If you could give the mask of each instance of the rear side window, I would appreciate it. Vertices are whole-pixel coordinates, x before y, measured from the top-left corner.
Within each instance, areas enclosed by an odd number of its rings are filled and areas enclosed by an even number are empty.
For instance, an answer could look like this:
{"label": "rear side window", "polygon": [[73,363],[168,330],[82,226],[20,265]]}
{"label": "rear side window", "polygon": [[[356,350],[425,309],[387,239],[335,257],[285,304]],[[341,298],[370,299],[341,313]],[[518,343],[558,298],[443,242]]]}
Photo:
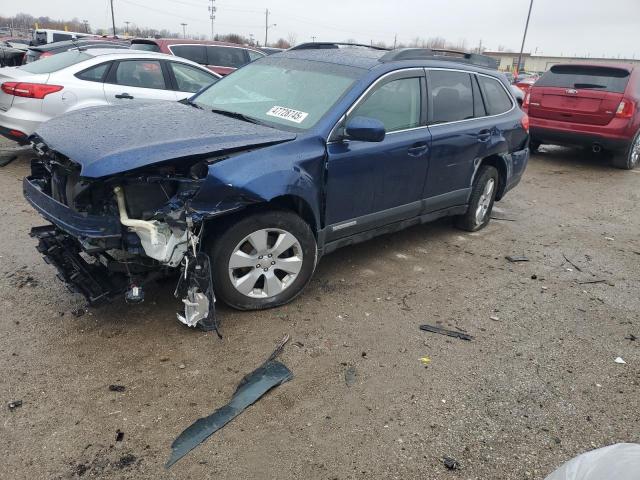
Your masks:
{"label": "rear side window", "polygon": [[420,78],[406,78],[388,82],[374,91],[363,103],[358,106],[351,116],[362,116],[380,120],[384,124],[386,132],[390,132],[418,127],[420,123],[421,99]]}
{"label": "rear side window", "polygon": [[129,60],[119,62],[116,72],[116,84],[142,88],[161,89],[165,89],[165,84],[163,72],[159,61],[147,60]]}
{"label": "rear side window", "polygon": [[238,68],[246,64],[249,61],[245,55],[245,50],[240,48],[215,46],[207,46],[208,65]]}
{"label": "rear side window", "polygon": [[207,63],[206,50],[204,45],[174,45],[170,47],[170,51],[177,56],[182,57],[200,64],[206,65]]}
{"label": "rear side window", "polygon": [[81,62],[85,60],[93,58],[93,57],[83,52],[75,50],[76,51],[69,51],[41,59],[37,61],[18,67],[22,70],[31,73],[37,74],[54,72]]}
{"label": "rear side window", "polygon": [[98,82],[102,82],[106,73],[108,69],[112,62],[107,62],[95,66],[76,74],[76,77],[83,80]]}
{"label": "rear side window", "polygon": [[178,91],[194,93],[198,91],[204,87],[215,83],[218,79],[211,74],[192,66],[174,62],[169,62],[176,81]]}
{"label": "rear side window", "polygon": [[433,123],[440,123],[456,121],[473,118],[474,116],[474,104],[471,77],[468,73],[449,71],[433,70],[429,72],[433,110]]}
{"label": "rear side window", "polygon": [[509,111],[513,105],[509,95],[498,80],[483,76],[478,76],[478,80],[484,92],[486,108],[489,115],[497,115]]}
{"label": "rear side window", "polygon": [[600,90],[617,93],[624,93],[629,79],[629,72],[625,70],[617,68],[573,65],[555,65],[536,82],[536,87],[551,87],[581,89],[591,89]]}
{"label": "rear side window", "polygon": [[67,34],[53,33],[52,36],[52,43],[57,42],[68,40],[69,40],[73,39],[71,34]]}
{"label": "rear side window", "polygon": [[130,47],[130,49],[136,50],[147,51],[157,52],[161,52],[160,48],[157,44],[153,43],[132,43]]}

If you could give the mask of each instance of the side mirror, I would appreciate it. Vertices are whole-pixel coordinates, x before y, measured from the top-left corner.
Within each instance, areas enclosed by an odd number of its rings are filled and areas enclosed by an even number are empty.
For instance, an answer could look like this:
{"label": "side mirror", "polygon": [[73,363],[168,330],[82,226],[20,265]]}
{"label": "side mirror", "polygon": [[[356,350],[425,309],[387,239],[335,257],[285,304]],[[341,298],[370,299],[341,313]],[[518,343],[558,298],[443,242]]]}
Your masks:
{"label": "side mirror", "polygon": [[384,140],[386,133],[384,125],[381,121],[373,118],[359,116],[355,116],[346,122],[345,131],[346,139],[370,142],[380,142]]}

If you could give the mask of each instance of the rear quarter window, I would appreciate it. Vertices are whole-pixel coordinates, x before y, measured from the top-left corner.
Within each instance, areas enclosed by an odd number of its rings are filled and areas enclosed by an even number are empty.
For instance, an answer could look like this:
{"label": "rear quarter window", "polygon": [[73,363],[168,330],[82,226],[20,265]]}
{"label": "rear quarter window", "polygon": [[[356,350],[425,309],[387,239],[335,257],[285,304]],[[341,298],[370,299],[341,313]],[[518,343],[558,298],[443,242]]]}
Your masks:
{"label": "rear quarter window", "polygon": [[513,106],[511,98],[503,86],[498,80],[483,76],[478,76],[478,80],[484,93],[484,97],[486,108],[488,115],[497,115],[509,111]]}
{"label": "rear quarter window", "polygon": [[617,93],[624,93],[629,79],[629,72],[619,68],[573,65],[559,65],[554,66],[541,77],[535,84],[536,87],[549,87],[599,90]]}
{"label": "rear quarter window", "polygon": [[214,46],[207,46],[208,65],[238,68],[248,63],[248,59],[245,53],[245,50],[241,48]]}
{"label": "rear quarter window", "polygon": [[176,56],[182,57],[200,64],[205,65],[207,64],[207,55],[206,50],[204,45],[174,45],[169,47],[170,51]]}
{"label": "rear quarter window", "polygon": [[75,76],[80,79],[88,81],[98,82],[102,82],[108,69],[112,62],[106,62],[101,64],[97,65],[78,73]]}
{"label": "rear quarter window", "polygon": [[93,58],[93,57],[83,52],[75,50],[77,51],[69,51],[41,59],[37,61],[18,67],[22,70],[31,73],[38,74],[55,72],[86,60]]}

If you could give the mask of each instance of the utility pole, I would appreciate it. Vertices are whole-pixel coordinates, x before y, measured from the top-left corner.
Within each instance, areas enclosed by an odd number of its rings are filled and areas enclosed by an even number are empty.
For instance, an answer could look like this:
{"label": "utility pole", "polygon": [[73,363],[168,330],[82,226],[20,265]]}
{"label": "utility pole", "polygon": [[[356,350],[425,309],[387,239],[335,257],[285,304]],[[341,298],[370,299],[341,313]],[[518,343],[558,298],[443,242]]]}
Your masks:
{"label": "utility pole", "polygon": [[211,28],[211,39],[213,42],[214,38],[214,27],[215,15],[217,10],[215,4],[215,0],[209,0],[210,4],[208,8],[209,12],[210,12]]}
{"label": "utility pole", "polygon": [[394,37],[394,44],[393,48],[394,50],[396,49],[397,41],[397,34],[395,34]]}
{"label": "utility pole", "polygon": [[268,45],[268,36],[269,22],[268,24],[269,11],[267,8],[265,11],[265,36],[264,47],[267,47]]}
{"label": "utility pole", "polygon": [[180,25],[182,26],[183,30],[183,38],[186,38],[186,26],[189,24],[185,23],[181,23]]}
{"label": "utility pole", "polygon": [[113,35],[115,38],[116,34],[116,30],[114,13],[113,4],[113,0],[110,0],[111,11],[112,21]]}
{"label": "utility pole", "polygon": [[315,43],[316,36],[311,36],[312,42],[313,43]]}
{"label": "utility pole", "polygon": [[530,0],[530,4],[529,8],[522,42],[520,52],[518,59],[518,62],[517,71],[519,75],[519,71],[520,73],[522,62],[522,58],[525,42],[529,24],[530,18],[531,13],[533,4],[533,0]]}
{"label": "utility pole", "polygon": [[88,24],[89,23],[88,20],[83,20],[83,23],[85,27],[85,33],[89,33]]}
{"label": "utility pole", "polygon": [[269,13],[270,13],[268,9],[266,9],[265,12],[265,40],[264,47],[268,47],[268,32],[269,28],[278,26],[275,24],[269,24]]}
{"label": "utility pole", "polygon": [[129,24],[132,22],[126,21],[124,22],[126,26],[125,29],[125,35],[128,35],[128,30]]}

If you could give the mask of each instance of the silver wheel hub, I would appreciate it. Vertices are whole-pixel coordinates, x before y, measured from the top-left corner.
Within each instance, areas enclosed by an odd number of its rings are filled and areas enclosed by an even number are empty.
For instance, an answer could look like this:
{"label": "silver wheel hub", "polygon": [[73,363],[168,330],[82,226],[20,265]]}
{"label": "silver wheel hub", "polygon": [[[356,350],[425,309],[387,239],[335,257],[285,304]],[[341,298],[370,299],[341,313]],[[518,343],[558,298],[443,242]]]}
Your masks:
{"label": "silver wheel hub", "polygon": [[254,298],[269,298],[277,295],[289,287],[296,279],[302,267],[303,261],[303,256],[301,244],[293,234],[284,230],[275,228],[268,228],[255,231],[248,235],[236,245],[230,257],[228,266],[230,279],[232,284],[236,290],[246,296]]}
{"label": "silver wheel hub", "polygon": [[486,218],[491,202],[493,198],[493,194],[495,186],[495,180],[491,177],[487,182],[483,191],[479,199],[478,204],[475,215],[475,220],[477,225],[481,224]]}

